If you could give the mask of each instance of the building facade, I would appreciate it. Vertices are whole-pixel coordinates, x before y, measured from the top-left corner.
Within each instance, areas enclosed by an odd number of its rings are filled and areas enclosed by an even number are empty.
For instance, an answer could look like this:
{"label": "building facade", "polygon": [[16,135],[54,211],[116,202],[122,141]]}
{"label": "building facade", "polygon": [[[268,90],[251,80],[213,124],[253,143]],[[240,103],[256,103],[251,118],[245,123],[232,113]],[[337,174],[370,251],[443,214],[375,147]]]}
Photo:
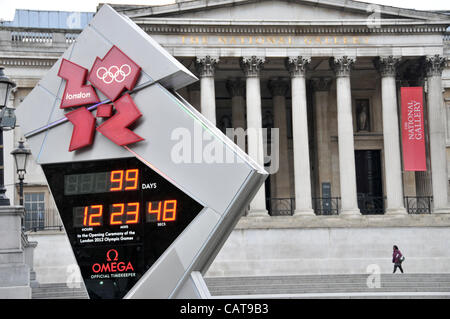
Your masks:
{"label": "building facade", "polygon": [[[450,150],[450,70],[447,60],[450,53],[450,39],[447,32],[450,22],[449,13],[411,10],[344,0],[251,1],[247,0],[195,0],[160,6],[112,6],[118,11],[132,19],[168,51],[199,77],[199,82],[178,92],[219,128],[267,129],[248,136],[244,146],[248,154],[273,171],[252,202],[210,269],[209,275],[238,275],[333,272],[364,272],[368,264],[380,264],[383,271],[389,267],[389,250],[394,242],[404,243],[415,261],[414,271],[450,272],[444,265],[450,261],[450,249],[444,244],[450,222],[448,154]],[[66,27],[4,26],[0,27],[0,64],[18,85],[9,103],[20,108],[20,103],[81,30]],[[400,125],[400,88],[414,86],[424,87],[424,101],[427,172],[404,171]],[[58,228],[59,220],[40,167],[31,162],[26,174],[25,205],[28,212],[28,230]],[[17,198],[13,161],[5,158],[5,177],[9,198]],[[10,151],[24,133],[18,128],[13,132],[5,132],[5,155]],[[437,245],[431,253],[423,246],[423,241]],[[41,249],[51,244],[50,237],[41,238]],[[431,257],[443,262],[430,267],[427,261]]]}

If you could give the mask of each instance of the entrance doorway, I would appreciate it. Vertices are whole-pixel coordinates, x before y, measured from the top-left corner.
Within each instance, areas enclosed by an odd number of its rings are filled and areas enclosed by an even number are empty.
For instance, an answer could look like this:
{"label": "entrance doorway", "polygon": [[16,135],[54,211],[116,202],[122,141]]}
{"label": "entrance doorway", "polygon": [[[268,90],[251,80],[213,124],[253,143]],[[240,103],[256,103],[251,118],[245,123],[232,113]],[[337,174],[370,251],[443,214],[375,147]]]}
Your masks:
{"label": "entrance doorway", "polygon": [[360,210],[361,214],[384,214],[384,201],[382,183],[381,154],[381,150],[356,150],[355,153],[356,178],[357,186],[358,206]]}

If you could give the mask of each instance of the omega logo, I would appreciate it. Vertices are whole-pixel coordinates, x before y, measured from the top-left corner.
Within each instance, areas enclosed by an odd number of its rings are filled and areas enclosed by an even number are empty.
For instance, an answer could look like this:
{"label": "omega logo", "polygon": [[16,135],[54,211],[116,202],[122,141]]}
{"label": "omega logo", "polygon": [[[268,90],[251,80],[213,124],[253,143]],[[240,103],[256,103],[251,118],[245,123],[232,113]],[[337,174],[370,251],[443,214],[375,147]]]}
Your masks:
{"label": "omega logo", "polygon": [[112,260],[110,256],[110,253],[113,252],[115,254],[114,257],[113,261],[117,261],[118,259],[118,254],[117,250],[113,249],[112,249],[108,251],[106,255],[107,257],[107,261],[111,261]]}
{"label": "omega logo", "polygon": [[128,263],[121,261],[118,262],[118,259],[119,255],[116,249],[110,249],[106,254],[106,263],[96,263],[92,265],[92,271],[97,274],[98,273],[112,273],[121,272],[134,271],[133,265],[129,261]]}

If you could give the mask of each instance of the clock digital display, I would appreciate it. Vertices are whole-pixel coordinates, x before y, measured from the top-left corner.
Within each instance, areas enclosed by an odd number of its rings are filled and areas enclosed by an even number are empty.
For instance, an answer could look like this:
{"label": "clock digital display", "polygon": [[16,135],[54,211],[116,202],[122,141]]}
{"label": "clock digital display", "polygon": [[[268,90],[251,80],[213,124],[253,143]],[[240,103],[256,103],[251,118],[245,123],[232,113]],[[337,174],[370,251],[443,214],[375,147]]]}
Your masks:
{"label": "clock digital display", "polygon": [[78,174],[64,175],[64,195],[73,195],[110,192],[127,191],[139,190],[139,169],[129,169],[127,170],[116,170],[108,172]]}
{"label": "clock digital display", "polygon": [[202,205],[150,168],[135,158],[42,165],[70,242],[88,292],[91,298],[122,298],[156,261],[197,215],[203,209]]}
{"label": "clock digital display", "polygon": [[[109,211],[101,204],[78,207],[73,207],[73,227],[94,227],[103,225],[103,221],[106,217],[106,221],[111,226],[131,224],[136,224],[140,222],[141,208],[140,202],[132,202],[130,203],[115,203],[109,206]],[[145,218],[145,222],[153,223],[158,222],[171,222],[176,221],[177,213],[177,199],[172,200],[154,201],[147,202],[144,208]]]}

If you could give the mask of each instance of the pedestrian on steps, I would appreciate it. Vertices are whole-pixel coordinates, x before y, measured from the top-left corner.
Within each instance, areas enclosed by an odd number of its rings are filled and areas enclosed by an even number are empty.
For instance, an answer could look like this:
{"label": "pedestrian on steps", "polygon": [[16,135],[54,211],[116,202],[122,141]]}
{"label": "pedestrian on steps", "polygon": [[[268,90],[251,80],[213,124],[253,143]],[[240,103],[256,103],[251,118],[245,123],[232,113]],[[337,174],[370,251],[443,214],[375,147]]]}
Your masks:
{"label": "pedestrian on steps", "polygon": [[394,274],[396,272],[397,268],[399,268],[402,274],[404,272],[402,268],[402,263],[404,259],[404,258],[401,252],[398,247],[399,246],[394,245],[393,248],[393,255],[392,262],[394,263],[394,267],[393,272]]}

